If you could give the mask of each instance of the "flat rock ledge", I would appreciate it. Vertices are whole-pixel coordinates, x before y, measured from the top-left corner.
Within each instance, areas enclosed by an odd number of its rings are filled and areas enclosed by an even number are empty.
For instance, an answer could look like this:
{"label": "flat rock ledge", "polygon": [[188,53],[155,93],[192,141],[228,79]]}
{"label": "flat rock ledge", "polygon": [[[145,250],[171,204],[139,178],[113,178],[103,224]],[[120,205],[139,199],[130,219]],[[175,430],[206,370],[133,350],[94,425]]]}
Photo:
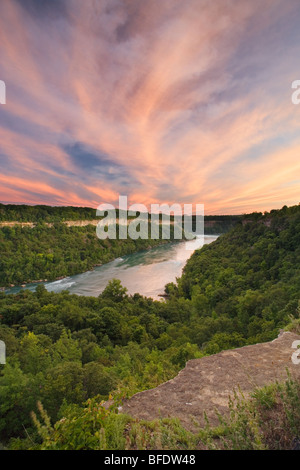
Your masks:
{"label": "flat rock ledge", "polygon": [[151,420],[161,417],[178,417],[185,428],[192,431],[196,431],[195,421],[201,426],[205,426],[204,411],[212,425],[218,425],[218,420],[214,411],[218,410],[222,415],[228,414],[228,398],[233,395],[233,390],[240,388],[245,396],[255,389],[278,381],[284,381],[287,377],[287,369],[293,377],[300,380],[300,366],[292,363],[292,354],[296,351],[292,347],[293,342],[300,339],[299,335],[289,332],[285,332],[271,342],[257,344],[231,350],[227,350],[214,355],[188,361],[185,368],[174,378],[153,389],[138,393],[124,402],[120,411],[140,419]]}

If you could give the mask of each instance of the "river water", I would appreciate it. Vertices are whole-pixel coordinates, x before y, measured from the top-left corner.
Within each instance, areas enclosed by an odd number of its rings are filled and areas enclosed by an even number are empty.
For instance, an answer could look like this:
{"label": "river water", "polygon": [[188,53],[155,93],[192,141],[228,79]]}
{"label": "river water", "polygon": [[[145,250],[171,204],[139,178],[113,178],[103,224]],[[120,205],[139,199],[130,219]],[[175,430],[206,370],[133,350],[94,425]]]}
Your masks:
{"label": "river water", "polygon": [[[119,279],[123,286],[127,288],[129,294],[139,293],[144,296],[151,297],[156,300],[160,300],[159,294],[163,294],[165,285],[170,282],[175,282],[177,277],[181,276],[183,267],[195,249],[199,249],[205,244],[209,244],[217,239],[217,235],[205,235],[204,238],[200,238],[187,242],[182,242],[172,243],[156,247],[149,250],[128,255],[98,267],[91,271],[65,278],[57,281],[43,283],[48,291],[59,292],[66,290],[73,294],[89,296],[98,296],[105,288],[109,280],[114,279]],[[8,293],[16,293],[23,289],[20,287],[16,287],[5,291]],[[34,290],[38,284],[27,284],[26,289]]]}

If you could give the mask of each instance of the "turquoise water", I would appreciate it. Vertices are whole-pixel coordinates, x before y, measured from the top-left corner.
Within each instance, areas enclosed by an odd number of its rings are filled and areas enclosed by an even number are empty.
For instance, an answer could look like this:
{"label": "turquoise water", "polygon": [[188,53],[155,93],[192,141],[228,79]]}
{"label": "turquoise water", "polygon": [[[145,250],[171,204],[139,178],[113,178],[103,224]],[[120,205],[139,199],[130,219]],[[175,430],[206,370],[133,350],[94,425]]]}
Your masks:
{"label": "turquoise water", "polygon": [[[49,292],[60,292],[65,289],[74,294],[90,296],[98,296],[105,288],[109,280],[114,278],[120,279],[123,286],[127,288],[130,294],[139,293],[144,296],[151,297],[157,300],[162,298],[158,295],[164,293],[164,287],[167,283],[176,281],[176,278],[181,276],[182,270],[188,259],[195,249],[199,249],[203,244],[207,244],[216,240],[218,236],[212,235],[206,235],[203,240],[199,238],[189,242],[181,242],[164,245],[149,250],[128,255],[96,268],[92,271],[72,276],[56,281],[43,283]],[[15,287],[6,291],[8,293],[16,293],[23,289],[22,287]],[[30,290],[34,290],[38,284],[27,284],[25,288]]]}

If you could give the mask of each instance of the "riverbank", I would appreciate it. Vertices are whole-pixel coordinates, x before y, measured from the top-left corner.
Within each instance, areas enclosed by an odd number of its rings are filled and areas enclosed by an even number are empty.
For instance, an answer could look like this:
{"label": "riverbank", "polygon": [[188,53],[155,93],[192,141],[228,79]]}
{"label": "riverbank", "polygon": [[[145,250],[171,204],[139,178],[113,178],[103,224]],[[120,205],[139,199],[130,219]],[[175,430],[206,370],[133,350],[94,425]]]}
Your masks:
{"label": "riverbank", "polygon": [[0,227],[0,249],[1,253],[0,268],[0,286],[7,288],[13,285],[22,285],[36,280],[44,282],[45,279],[53,281],[63,277],[70,276],[88,271],[95,267],[111,261],[119,257],[173,241],[173,227],[171,227],[170,240],[134,239],[107,239],[101,240],[97,237],[95,226],[84,222],[73,226],[73,221],[69,227],[65,223],[51,226],[43,225],[38,225],[34,227]]}
{"label": "riverbank", "polygon": [[[106,287],[109,281],[115,279],[119,279],[123,287],[126,287],[129,295],[133,295],[137,293],[143,296],[162,301],[165,297],[164,291],[166,284],[172,283],[176,283],[176,279],[181,276],[183,268],[195,249],[201,248],[203,241],[201,238],[188,242],[188,248],[186,242],[180,241],[168,242],[142,250],[115,258],[111,261],[74,275],[65,277],[60,279],[43,282],[47,290],[52,292],[57,293],[67,290],[72,294],[87,296],[99,296]],[[22,292],[23,288],[19,285],[12,288],[5,289],[7,294]],[[204,244],[210,243],[216,240],[217,236],[206,236],[204,239]],[[34,292],[38,284],[26,284],[25,288]]]}
{"label": "riverbank", "polygon": [[[20,288],[26,288],[27,285],[39,284],[43,284],[49,282],[54,282],[66,279],[71,276],[69,275],[63,275],[52,278],[46,279],[32,280],[28,280],[21,282],[17,284],[9,284],[4,286],[0,286],[0,291],[5,292],[8,290],[15,288],[19,289]],[[150,245],[146,248],[137,251],[132,253],[124,253],[120,256],[125,256],[132,254],[132,255],[141,253],[145,251],[149,251],[157,247],[168,244],[175,243],[182,243],[182,240],[159,240],[155,245],[151,246]],[[84,271],[77,272],[72,275],[76,275],[83,274],[94,271],[95,268],[100,267],[113,261],[118,260],[119,256],[115,256],[110,259],[104,263],[97,263],[93,264],[90,268]]]}

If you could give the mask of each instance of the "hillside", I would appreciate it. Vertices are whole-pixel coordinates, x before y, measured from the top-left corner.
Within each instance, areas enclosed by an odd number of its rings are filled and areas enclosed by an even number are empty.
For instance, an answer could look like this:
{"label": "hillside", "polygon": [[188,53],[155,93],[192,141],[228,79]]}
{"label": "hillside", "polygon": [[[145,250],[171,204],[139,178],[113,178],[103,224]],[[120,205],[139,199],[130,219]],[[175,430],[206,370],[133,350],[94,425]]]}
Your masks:
{"label": "hillside", "polygon": [[[46,224],[51,225],[54,223],[62,222],[69,226],[84,226],[90,224],[95,226],[99,222],[100,218],[96,219],[96,209],[84,207],[62,206],[57,206],[38,205],[34,206],[11,204],[0,204],[0,227],[17,225],[34,227],[37,224]],[[215,234],[226,233],[235,226],[243,217],[239,215],[205,215],[204,220],[205,234]],[[193,215],[193,230],[196,226],[196,220]],[[116,208],[116,217],[119,218],[119,210]],[[149,221],[152,215],[148,214]],[[173,214],[170,221],[174,220]]]}
{"label": "hillside", "polygon": [[[214,242],[195,252],[187,263],[182,276],[177,283],[165,286],[169,297],[162,303],[138,295],[129,296],[118,280],[112,281],[98,298],[70,295],[67,291],[57,294],[49,292],[41,285],[35,293],[25,290],[12,296],[0,291],[0,337],[7,345],[7,366],[0,366],[0,440],[5,443],[13,439],[25,439],[24,446],[31,446],[26,440],[25,427],[32,440],[38,439],[31,417],[31,411],[38,412],[37,401],[42,402],[53,424],[65,417],[78,417],[79,423],[86,410],[87,400],[98,403],[113,394],[117,401],[144,392],[132,399],[132,404],[148,394],[151,398],[141,405],[150,419],[170,396],[164,392],[175,384],[174,399],[169,401],[166,413],[188,414],[186,407],[198,406],[197,417],[203,412],[203,394],[194,406],[193,401],[200,389],[212,391],[210,380],[216,390],[215,398],[223,407],[230,387],[240,381],[247,393],[250,386],[243,374],[245,363],[258,385],[278,377],[290,363],[291,347],[288,334],[272,343],[281,329],[292,323],[293,329],[299,333],[300,251],[300,205],[268,213],[247,215],[237,226]],[[12,256],[13,242],[28,231],[23,244],[17,245],[19,254],[30,252],[30,244],[35,244],[34,231],[41,230],[43,245],[47,250],[54,242],[66,254],[80,256],[72,230],[78,230],[84,243],[84,227],[66,227],[61,224],[51,228],[3,228],[2,231],[15,231],[13,240],[6,239],[6,258],[14,269],[18,259]],[[199,360],[204,366],[205,385],[199,378]],[[181,401],[176,386],[185,397],[183,408],[175,408]],[[155,398],[149,390],[159,386],[159,395]],[[269,352],[276,360],[274,364],[269,359]],[[184,385],[180,385],[181,376],[185,377]],[[260,354],[267,360],[261,364]],[[111,254],[108,245],[106,253]]]}
{"label": "hillside", "polygon": [[94,266],[103,264],[121,256],[150,248],[170,241],[166,240],[141,239],[133,240],[129,238],[124,240],[100,240],[97,236],[95,227],[91,224],[86,225],[82,220],[66,223],[57,223],[49,225],[43,224],[31,225],[7,225],[2,227],[0,222],[0,287],[5,287],[44,280],[53,280],[92,270]]}
{"label": "hillside", "polygon": [[[40,281],[58,279],[90,270],[96,265],[104,264],[120,256],[147,249],[169,241],[160,239],[134,240],[130,238],[123,240],[101,240],[97,238],[95,226],[99,223],[100,218],[96,219],[96,210],[91,208],[71,207],[56,207],[39,205],[35,206],[0,204],[0,289],[6,287]],[[205,221],[205,233],[224,233],[231,229],[241,218],[237,216],[208,216]],[[171,225],[171,241],[173,238],[173,226]]]}
{"label": "hillside", "polygon": [[[247,338],[248,344],[272,340],[277,336],[278,328],[283,328],[291,316],[299,317],[298,303],[300,296],[300,205],[263,214],[255,213],[247,216],[231,231],[218,238],[215,242],[196,251],[187,263],[177,285],[168,285],[167,290],[173,299],[185,299],[190,301],[194,312],[190,325],[195,320],[193,331],[193,342],[204,345],[207,352],[211,354],[230,348],[244,345],[243,339]],[[201,326],[197,321],[201,318]]]}

